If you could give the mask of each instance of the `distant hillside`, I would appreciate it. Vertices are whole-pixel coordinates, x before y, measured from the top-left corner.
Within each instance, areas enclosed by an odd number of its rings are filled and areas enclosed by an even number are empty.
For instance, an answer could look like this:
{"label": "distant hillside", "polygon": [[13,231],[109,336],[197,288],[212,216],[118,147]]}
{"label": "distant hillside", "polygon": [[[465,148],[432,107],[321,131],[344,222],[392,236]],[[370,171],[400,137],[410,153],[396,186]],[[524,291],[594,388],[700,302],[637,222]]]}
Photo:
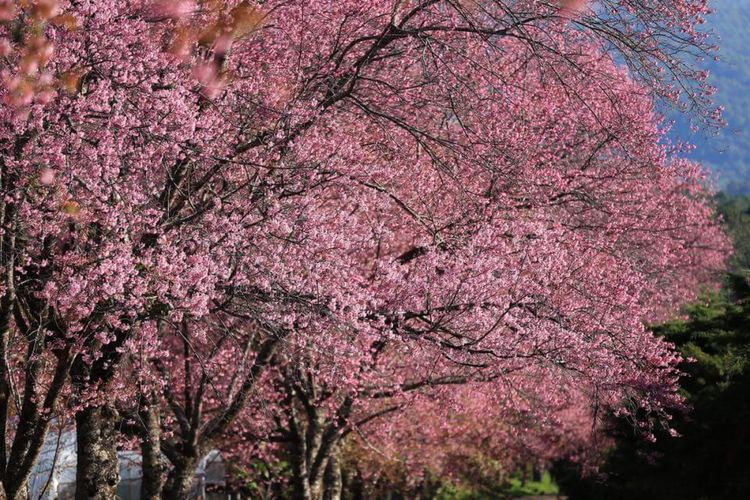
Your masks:
{"label": "distant hillside", "polygon": [[720,62],[710,62],[707,67],[712,73],[712,82],[718,89],[717,99],[719,104],[724,105],[726,109],[724,116],[729,126],[716,136],[703,133],[691,134],[684,120],[679,120],[674,132],[676,136],[686,138],[699,147],[693,156],[710,167],[719,174],[719,185],[726,191],[733,194],[750,194],[750,43],[748,43],[748,31],[750,27],[750,0],[714,0],[712,3],[717,12],[709,19],[708,25],[718,34],[721,47]]}

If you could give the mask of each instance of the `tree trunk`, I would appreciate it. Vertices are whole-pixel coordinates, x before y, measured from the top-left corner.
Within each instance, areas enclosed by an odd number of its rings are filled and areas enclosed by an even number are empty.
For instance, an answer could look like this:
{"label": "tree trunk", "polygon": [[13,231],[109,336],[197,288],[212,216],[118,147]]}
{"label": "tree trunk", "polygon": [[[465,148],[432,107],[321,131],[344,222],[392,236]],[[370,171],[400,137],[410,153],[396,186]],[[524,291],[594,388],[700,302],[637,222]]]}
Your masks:
{"label": "tree trunk", "polygon": [[312,500],[312,494],[310,488],[308,472],[305,457],[304,450],[297,448],[297,449],[293,451],[292,464],[292,470],[293,494],[295,499],[304,500]]}
{"label": "tree trunk", "polygon": [[[119,415],[113,405],[105,403],[98,406],[90,406],[76,413],[77,445],[76,500],[95,500],[116,499],[117,487],[120,477],[116,443],[118,435],[117,426]],[[113,379],[122,358],[123,346],[130,333],[129,329],[113,331],[115,340],[103,345],[97,340],[84,347],[95,352],[100,349],[102,355],[91,364],[87,363],[84,356],[78,356],[71,370],[71,378],[74,385],[83,393],[92,388],[104,395]]]}
{"label": "tree trunk", "polygon": [[198,464],[198,459],[192,458],[186,458],[181,454],[178,462],[172,464],[173,466],[168,475],[167,480],[162,493],[163,500],[184,499],[189,497],[192,487],[193,480],[196,468]]}
{"label": "tree trunk", "polygon": [[0,496],[0,500],[26,500],[29,498],[28,491],[28,484],[26,480],[20,485],[16,482],[10,482],[2,487],[2,496]]}
{"label": "tree trunk", "polygon": [[343,480],[341,468],[340,454],[338,450],[336,450],[330,455],[324,476],[324,491],[323,500],[341,500],[343,489]]}
{"label": "tree trunk", "polygon": [[351,500],[365,500],[365,484],[362,475],[361,471],[357,467],[356,473],[353,478],[351,484],[349,491],[351,492]]}
{"label": "tree trunk", "polygon": [[146,434],[141,442],[142,466],[141,500],[156,500],[160,498],[162,489],[164,485],[166,466],[162,458],[160,439],[161,441],[160,417],[156,407],[153,405],[140,410],[140,415],[146,429]]}
{"label": "tree trunk", "polygon": [[119,467],[116,446],[117,433],[115,423],[117,419],[117,411],[108,405],[84,408],[76,414],[77,442],[77,461],[76,500],[113,500],[117,498],[117,487],[119,480]]}
{"label": "tree trunk", "polygon": [[327,459],[324,472],[313,478],[303,454],[296,453],[293,459],[293,471],[294,498],[302,500],[340,500],[343,489],[343,484],[339,458],[335,452]]}

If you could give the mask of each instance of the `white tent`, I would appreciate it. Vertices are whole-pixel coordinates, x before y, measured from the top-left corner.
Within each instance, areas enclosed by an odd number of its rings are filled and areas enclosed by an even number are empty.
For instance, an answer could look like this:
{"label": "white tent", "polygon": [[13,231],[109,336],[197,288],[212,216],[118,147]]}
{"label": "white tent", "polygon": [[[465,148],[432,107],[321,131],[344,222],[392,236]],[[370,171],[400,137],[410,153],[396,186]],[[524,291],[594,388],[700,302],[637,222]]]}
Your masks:
{"label": "white tent", "polygon": [[29,481],[29,498],[35,500],[48,500],[74,498],[75,490],[76,464],[76,435],[75,430],[67,430],[60,432],[50,430],[38,459],[31,473]]}

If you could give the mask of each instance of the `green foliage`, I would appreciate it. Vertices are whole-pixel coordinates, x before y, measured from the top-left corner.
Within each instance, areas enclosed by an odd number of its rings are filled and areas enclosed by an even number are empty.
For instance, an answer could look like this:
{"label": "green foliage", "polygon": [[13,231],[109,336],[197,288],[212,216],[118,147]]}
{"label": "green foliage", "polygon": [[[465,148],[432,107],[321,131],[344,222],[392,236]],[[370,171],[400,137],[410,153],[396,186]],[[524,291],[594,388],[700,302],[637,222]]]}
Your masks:
{"label": "green foliage", "polygon": [[512,476],[504,483],[495,485],[490,488],[478,488],[470,486],[457,486],[449,484],[442,486],[436,495],[434,500],[487,500],[503,498],[512,498],[541,495],[557,495],[559,490],[550,473],[545,471],[538,480],[527,480],[519,474]]}
{"label": "green foliage", "polygon": [[510,489],[509,490],[510,496],[517,497],[535,495],[556,495],[559,493],[559,489],[557,485],[553,480],[551,474],[545,471],[539,481],[524,481],[520,478],[516,477],[510,479],[509,482]]}
{"label": "green foliage", "polygon": [[646,442],[624,422],[620,422],[611,429],[617,443],[604,468],[605,478],[578,478],[576,469],[569,465],[557,467],[558,481],[571,499],[599,498],[626,499],[703,499],[750,498],[750,397],[750,296],[745,289],[738,300],[731,300],[729,294],[717,295],[688,309],[689,319],[685,321],[674,321],[654,329],[657,333],[680,346],[683,353],[695,361],[683,363],[682,369],[689,375],[681,383],[693,411],[677,417],[672,425],[683,437],[672,438],[662,431],[655,443]]}
{"label": "green foliage", "polygon": [[259,500],[277,498],[292,498],[292,493],[290,485],[291,475],[290,464],[284,460],[269,462],[258,459],[251,461],[244,467],[232,465],[230,474],[233,484],[242,492],[243,496]]}
{"label": "green foliage", "polygon": [[680,367],[686,374],[680,384],[692,411],[676,416],[671,426],[683,437],[671,438],[666,430],[659,432],[655,443],[650,443],[635,433],[631,425],[623,421],[614,422],[610,432],[616,443],[603,468],[601,476],[581,478],[580,471],[573,463],[558,464],[555,469],[555,476],[562,489],[572,499],[713,499],[750,498],[750,288],[746,274],[750,263],[750,199],[723,197],[720,201],[730,235],[735,239],[737,250],[724,289],[685,309],[686,318],[672,321],[653,328],[654,332],[678,346],[686,360]]}
{"label": "green foliage", "polygon": [[736,197],[720,194],[717,198],[719,210],[725,221],[725,226],[729,235],[732,239],[735,249],[735,253],[731,261],[730,269],[732,273],[737,274],[746,275],[749,268],[750,270],[750,196],[738,196]]}

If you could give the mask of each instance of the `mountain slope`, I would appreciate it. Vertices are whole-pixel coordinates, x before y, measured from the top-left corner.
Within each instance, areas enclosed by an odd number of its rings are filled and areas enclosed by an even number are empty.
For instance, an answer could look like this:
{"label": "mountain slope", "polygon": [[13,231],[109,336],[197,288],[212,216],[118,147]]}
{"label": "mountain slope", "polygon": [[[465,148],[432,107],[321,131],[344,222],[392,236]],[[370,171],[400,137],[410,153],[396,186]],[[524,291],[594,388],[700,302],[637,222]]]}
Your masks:
{"label": "mountain slope", "polygon": [[707,63],[707,68],[711,73],[711,83],[718,88],[717,102],[725,107],[724,117],[729,125],[716,135],[703,132],[691,133],[685,117],[678,118],[676,126],[673,131],[673,136],[689,140],[698,147],[692,156],[717,172],[720,187],[731,194],[750,194],[750,47],[747,42],[747,32],[750,25],[750,0],[720,0],[712,3],[717,12],[710,17],[707,24],[718,36],[721,61]]}

